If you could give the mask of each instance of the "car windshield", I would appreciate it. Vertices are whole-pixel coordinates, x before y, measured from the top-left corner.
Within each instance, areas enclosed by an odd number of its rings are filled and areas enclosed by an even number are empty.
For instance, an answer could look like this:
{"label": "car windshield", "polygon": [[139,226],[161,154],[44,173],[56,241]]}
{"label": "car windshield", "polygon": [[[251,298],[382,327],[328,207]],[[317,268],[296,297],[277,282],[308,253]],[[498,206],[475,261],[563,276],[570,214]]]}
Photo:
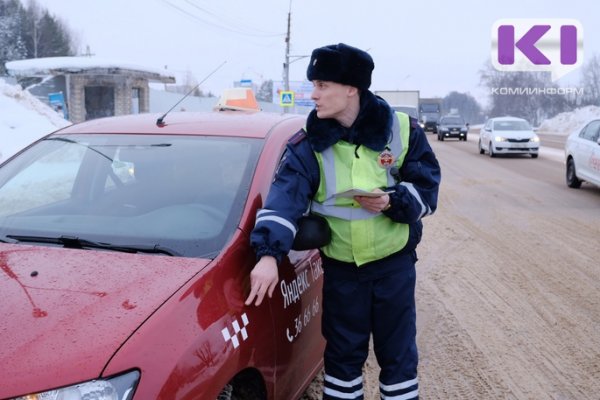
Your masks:
{"label": "car windshield", "polygon": [[417,109],[416,107],[404,106],[392,106],[392,107],[395,111],[402,112],[409,115],[411,117],[418,119],[418,114]]}
{"label": "car windshield", "polygon": [[454,125],[463,125],[464,123],[465,122],[461,119],[463,118],[455,117],[443,117],[440,122],[441,124]]}
{"label": "car windshield", "polygon": [[516,120],[512,121],[494,121],[494,130],[505,131],[519,131],[532,130],[528,122],[523,120]]}
{"label": "car windshield", "polygon": [[427,103],[425,103],[420,105],[420,111],[423,112],[427,112],[436,113],[440,111],[440,107],[439,104]]}
{"label": "car windshield", "polygon": [[217,254],[238,226],[262,141],[253,139],[189,136],[87,134],[83,135],[54,135],[34,145],[0,169],[0,239],[16,235],[53,237],[68,236],[115,245],[158,246],[174,250],[176,254],[194,257],[211,257]]}

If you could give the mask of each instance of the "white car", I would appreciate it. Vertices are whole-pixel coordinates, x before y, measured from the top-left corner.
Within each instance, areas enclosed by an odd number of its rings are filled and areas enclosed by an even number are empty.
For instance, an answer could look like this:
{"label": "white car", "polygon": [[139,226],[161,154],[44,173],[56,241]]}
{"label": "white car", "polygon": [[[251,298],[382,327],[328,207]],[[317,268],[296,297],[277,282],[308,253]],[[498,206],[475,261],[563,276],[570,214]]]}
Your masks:
{"label": "white car", "polygon": [[584,180],[600,187],[600,119],[596,119],[589,122],[581,129],[574,132],[568,136],[565,145],[566,173],[566,182],[569,187],[574,188],[579,188]]}
{"label": "white car", "polygon": [[481,130],[478,145],[479,153],[483,154],[487,151],[491,158],[499,154],[529,154],[533,158],[537,158],[540,144],[540,140],[537,134],[533,130],[530,124],[524,119],[512,117],[497,117],[488,119]]}

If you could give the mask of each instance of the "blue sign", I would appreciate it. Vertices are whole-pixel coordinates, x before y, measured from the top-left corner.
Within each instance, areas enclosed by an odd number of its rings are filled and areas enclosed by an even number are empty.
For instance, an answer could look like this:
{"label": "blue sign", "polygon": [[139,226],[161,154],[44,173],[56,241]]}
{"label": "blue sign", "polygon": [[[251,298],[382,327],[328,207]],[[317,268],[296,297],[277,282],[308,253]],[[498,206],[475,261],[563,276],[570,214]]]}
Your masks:
{"label": "blue sign", "polygon": [[64,96],[62,92],[55,93],[49,93],[48,95],[50,106],[58,113],[62,114],[64,119],[68,119],[68,113],[65,102]]}
{"label": "blue sign", "polygon": [[280,95],[280,105],[283,107],[292,107],[294,104],[294,92],[292,91],[282,91]]}

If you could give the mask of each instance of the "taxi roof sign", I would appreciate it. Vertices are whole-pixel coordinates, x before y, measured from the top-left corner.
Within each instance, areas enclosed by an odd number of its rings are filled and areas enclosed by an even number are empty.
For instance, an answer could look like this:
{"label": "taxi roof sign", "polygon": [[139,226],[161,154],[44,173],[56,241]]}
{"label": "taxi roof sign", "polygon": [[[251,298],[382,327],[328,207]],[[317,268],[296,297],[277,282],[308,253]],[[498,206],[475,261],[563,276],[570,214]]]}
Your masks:
{"label": "taxi roof sign", "polygon": [[250,111],[261,111],[252,89],[243,87],[238,87],[234,88],[225,89],[214,109],[217,110],[227,110]]}

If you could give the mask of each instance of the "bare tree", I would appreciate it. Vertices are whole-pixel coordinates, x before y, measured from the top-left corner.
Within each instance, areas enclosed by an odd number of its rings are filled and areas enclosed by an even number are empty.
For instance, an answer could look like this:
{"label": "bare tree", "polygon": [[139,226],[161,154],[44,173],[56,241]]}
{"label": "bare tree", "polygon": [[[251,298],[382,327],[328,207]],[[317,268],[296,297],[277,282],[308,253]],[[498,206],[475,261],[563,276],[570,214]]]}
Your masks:
{"label": "bare tree", "polygon": [[565,95],[561,94],[559,86],[551,81],[550,72],[528,72],[518,71],[514,72],[498,71],[488,62],[480,72],[480,77],[482,85],[488,88],[490,97],[489,108],[486,113],[491,116],[503,116],[508,115],[527,119],[531,123],[536,125],[546,118],[571,109],[571,105]]}
{"label": "bare tree", "polygon": [[583,66],[581,71],[582,75],[580,83],[584,90],[584,94],[580,106],[588,105],[596,105],[600,106],[600,57],[598,54],[594,54]]}

